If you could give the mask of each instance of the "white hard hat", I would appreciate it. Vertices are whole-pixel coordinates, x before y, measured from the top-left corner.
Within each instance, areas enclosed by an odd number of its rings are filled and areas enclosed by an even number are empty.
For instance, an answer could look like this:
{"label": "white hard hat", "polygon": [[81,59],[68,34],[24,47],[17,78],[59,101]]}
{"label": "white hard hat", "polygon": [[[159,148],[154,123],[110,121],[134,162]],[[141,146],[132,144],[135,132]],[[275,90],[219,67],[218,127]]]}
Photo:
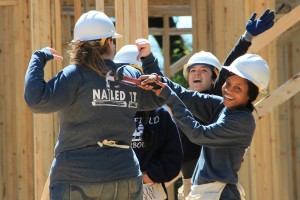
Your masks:
{"label": "white hard hat", "polygon": [[78,20],[77,21],[74,28],[74,37],[73,42],[78,41],[84,41],[95,40],[105,38],[114,37],[112,38],[120,37],[122,36],[116,33],[114,25],[107,15],[100,11],[97,11],[93,10],[86,13],[82,14]]}
{"label": "white hard hat", "polygon": [[189,59],[187,64],[185,64],[183,70],[183,74],[186,79],[188,79],[188,77],[189,67],[195,65],[199,64],[200,65],[207,65],[215,67],[213,71],[218,75],[218,74],[221,69],[221,65],[219,61],[212,53],[204,51],[199,51],[201,52],[196,53]]}
{"label": "white hard hat", "polygon": [[114,62],[117,63],[123,63],[134,64],[140,66],[142,66],[142,64],[138,59],[137,61],[137,57],[139,53],[138,49],[136,45],[125,45],[117,52],[114,58]]}
{"label": "white hard hat", "polygon": [[252,82],[253,83],[258,87],[260,92],[262,91],[265,92],[267,88],[269,81],[270,77],[270,73],[268,65],[265,60],[259,56],[255,54],[246,54],[244,55],[239,57],[229,66],[224,66],[222,67],[233,73]]}

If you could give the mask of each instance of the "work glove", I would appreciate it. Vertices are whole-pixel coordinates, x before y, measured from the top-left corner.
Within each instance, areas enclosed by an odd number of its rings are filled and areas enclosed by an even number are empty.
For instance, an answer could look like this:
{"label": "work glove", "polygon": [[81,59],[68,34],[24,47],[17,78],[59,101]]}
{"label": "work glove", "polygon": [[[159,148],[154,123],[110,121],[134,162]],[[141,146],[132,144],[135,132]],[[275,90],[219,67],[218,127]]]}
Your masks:
{"label": "work glove", "polygon": [[257,13],[254,12],[248,21],[246,25],[246,29],[252,36],[256,36],[264,32],[269,29],[274,25],[275,13],[274,11],[270,11],[270,9],[266,9],[264,13],[261,15],[259,19],[255,20]]}

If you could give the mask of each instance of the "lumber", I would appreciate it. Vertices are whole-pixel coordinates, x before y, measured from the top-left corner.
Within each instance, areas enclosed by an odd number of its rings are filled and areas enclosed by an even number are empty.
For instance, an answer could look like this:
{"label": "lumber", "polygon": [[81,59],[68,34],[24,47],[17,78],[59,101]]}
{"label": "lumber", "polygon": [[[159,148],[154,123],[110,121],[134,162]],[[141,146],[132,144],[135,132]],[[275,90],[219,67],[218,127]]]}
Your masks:
{"label": "lumber", "polygon": [[300,72],[279,87],[264,98],[255,104],[256,112],[254,112],[258,118],[259,119],[263,118],[265,115],[272,111],[273,108],[281,104],[296,94],[300,91],[300,86],[299,88],[300,82]]}
{"label": "lumber", "polygon": [[81,2],[82,4],[81,0],[74,0],[74,21],[77,21],[81,15]]}
{"label": "lumber", "polygon": [[16,1],[0,1],[0,6],[14,6],[18,4],[18,2]]}
{"label": "lumber", "polygon": [[179,59],[177,62],[172,65],[171,64],[170,71],[170,75],[173,76],[179,71],[183,68],[181,67],[185,65],[183,64],[186,64],[190,58],[195,52],[193,51],[188,54]]}
{"label": "lumber", "polygon": [[284,16],[278,21],[277,21],[271,29],[260,35],[254,38],[252,42],[252,46],[249,48],[249,52],[257,52],[263,48],[279,36],[286,31],[300,20],[300,5],[294,8],[294,9]]}
{"label": "lumber", "polygon": [[41,200],[49,200],[50,196],[49,189],[50,180],[49,175],[47,179],[42,193]]}
{"label": "lumber", "polygon": [[96,7],[95,5],[96,9],[96,10],[100,11],[105,12],[104,1],[105,0],[97,0],[95,1]]}

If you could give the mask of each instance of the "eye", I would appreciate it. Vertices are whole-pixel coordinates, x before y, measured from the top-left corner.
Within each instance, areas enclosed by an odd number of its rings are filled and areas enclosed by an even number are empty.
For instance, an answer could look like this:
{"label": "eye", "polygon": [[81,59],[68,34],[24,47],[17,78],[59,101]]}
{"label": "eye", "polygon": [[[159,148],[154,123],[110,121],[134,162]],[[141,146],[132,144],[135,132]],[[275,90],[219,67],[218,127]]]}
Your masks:
{"label": "eye", "polygon": [[235,85],[234,90],[238,92],[239,91],[241,91],[241,88],[237,86],[236,87]]}
{"label": "eye", "polygon": [[226,81],[225,83],[228,88],[230,86],[230,82]]}

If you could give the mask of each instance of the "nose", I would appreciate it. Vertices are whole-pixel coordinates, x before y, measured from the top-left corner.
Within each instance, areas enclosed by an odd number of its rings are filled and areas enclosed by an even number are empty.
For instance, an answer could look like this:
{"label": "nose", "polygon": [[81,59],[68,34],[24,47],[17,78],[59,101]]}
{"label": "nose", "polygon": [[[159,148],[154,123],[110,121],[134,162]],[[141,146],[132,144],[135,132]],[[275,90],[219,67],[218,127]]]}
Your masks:
{"label": "nose", "polygon": [[229,94],[230,93],[232,93],[232,88],[230,87],[226,87],[224,88],[225,92]]}
{"label": "nose", "polygon": [[199,71],[195,71],[194,74],[195,75],[199,76],[200,74],[200,72]]}

